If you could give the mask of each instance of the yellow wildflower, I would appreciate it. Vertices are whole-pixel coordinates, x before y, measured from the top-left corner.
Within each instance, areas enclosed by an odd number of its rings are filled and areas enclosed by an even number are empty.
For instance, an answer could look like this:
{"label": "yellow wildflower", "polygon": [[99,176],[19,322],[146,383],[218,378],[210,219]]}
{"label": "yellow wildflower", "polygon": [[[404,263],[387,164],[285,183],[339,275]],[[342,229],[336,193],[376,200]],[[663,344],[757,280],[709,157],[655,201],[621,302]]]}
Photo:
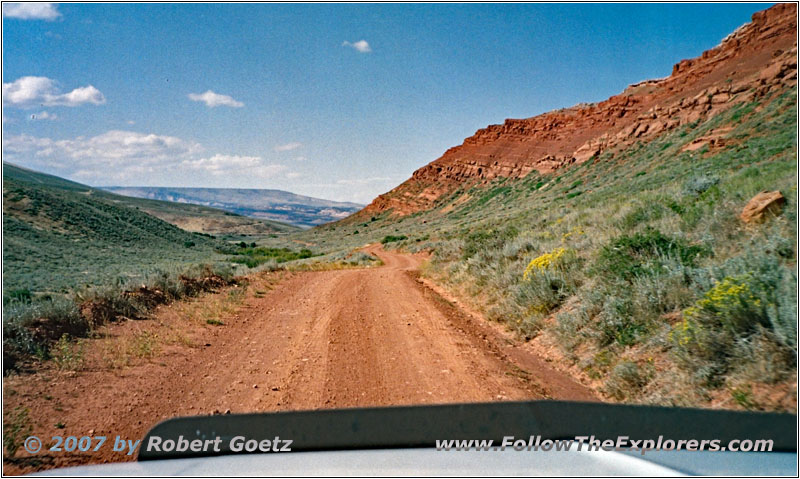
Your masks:
{"label": "yellow wildflower", "polygon": [[558,266],[562,263],[569,251],[564,248],[559,248],[535,258],[529,263],[524,272],[523,277],[527,281],[532,274],[541,271]]}

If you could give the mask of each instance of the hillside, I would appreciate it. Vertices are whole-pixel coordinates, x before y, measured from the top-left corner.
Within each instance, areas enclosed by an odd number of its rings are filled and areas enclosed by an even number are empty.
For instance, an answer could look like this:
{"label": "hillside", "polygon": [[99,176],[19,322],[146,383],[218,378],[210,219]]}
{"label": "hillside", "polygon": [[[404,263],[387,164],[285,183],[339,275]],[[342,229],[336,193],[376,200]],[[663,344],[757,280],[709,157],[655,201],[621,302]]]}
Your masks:
{"label": "hillside", "polygon": [[[532,172],[541,174],[564,170],[609,152],[619,151],[641,142],[647,142],[691,124],[707,120],[724,111],[756,101],[782,85],[796,85],[796,5],[780,4],[754,15],[752,21],[733,32],[716,47],[703,53],[701,57],[676,63],[671,75],[663,79],[640,82],[627,88],[624,92],[599,103],[571,107],[526,119],[507,119],[503,125],[492,125],[478,131],[461,145],[451,148],[438,159],[414,172],[411,178],[390,192],[375,199],[366,209],[367,215],[389,210],[401,215],[428,209],[459,187],[469,184],[485,184],[496,178],[524,178]],[[698,149],[706,145],[720,147],[718,140],[725,132],[712,132],[707,138],[699,138],[691,148]]]}
{"label": "hillside", "polygon": [[128,207],[139,209],[145,212],[187,231],[216,235],[254,235],[258,236],[296,231],[297,227],[280,222],[246,217],[241,215],[206,206],[149,199],[143,199],[114,194],[54,176],[36,172],[10,164],[3,163],[3,178],[50,187],[83,192],[87,194]]}
{"label": "hillside", "polygon": [[[654,404],[795,411],[797,344],[797,122],[796,5],[778,5],[762,12],[698,59],[680,61],[669,78],[636,84],[621,94],[597,105],[576,107],[486,128],[417,172],[411,178],[352,217],[295,236],[323,250],[348,249],[379,241],[389,248],[433,254],[423,272],[470,307],[528,340],[527,344],[607,400]],[[743,209],[763,190],[778,198],[769,214],[759,220],[742,219]]]}
{"label": "hillside", "polygon": [[103,189],[125,196],[208,206],[250,217],[281,222],[301,227],[310,227],[342,219],[364,207],[354,203],[338,202],[303,196],[280,190],[258,189],[204,188],[131,187],[106,187]]}
{"label": "hillside", "polygon": [[34,293],[57,292],[79,289],[85,286],[128,281],[156,268],[203,262],[216,257],[215,248],[222,244],[208,236],[184,231],[143,211],[111,194],[98,191],[86,186],[59,178],[4,164],[3,169],[3,286],[6,294],[14,290],[28,290]]}

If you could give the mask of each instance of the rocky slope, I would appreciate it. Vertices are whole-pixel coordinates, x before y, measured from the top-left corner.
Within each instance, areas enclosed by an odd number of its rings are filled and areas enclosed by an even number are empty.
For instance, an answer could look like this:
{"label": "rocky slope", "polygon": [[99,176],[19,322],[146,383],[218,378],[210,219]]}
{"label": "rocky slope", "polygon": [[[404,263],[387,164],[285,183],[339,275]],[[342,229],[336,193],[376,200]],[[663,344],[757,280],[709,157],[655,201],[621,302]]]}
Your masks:
{"label": "rocky slope", "polygon": [[[441,198],[460,186],[483,183],[498,177],[523,177],[533,171],[547,173],[583,162],[605,151],[620,149],[640,141],[647,141],[682,125],[704,120],[737,104],[752,102],[773,89],[797,83],[797,5],[779,4],[753,15],[752,20],[729,35],[716,47],[703,53],[700,57],[677,62],[670,77],[633,84],[622,93],[600,103],[579,105],[526,119],[508,119],[501,125],[492,125],[478,131],[461,145],[450,149],[440,158],[414,172],[411,178],[391,191],[375,199],[363,212],[370,214],[391,210],[393,214],[404,215],[430,208]],[[695,141],[686,148],[716,147],[724,140],[722,130]]]}

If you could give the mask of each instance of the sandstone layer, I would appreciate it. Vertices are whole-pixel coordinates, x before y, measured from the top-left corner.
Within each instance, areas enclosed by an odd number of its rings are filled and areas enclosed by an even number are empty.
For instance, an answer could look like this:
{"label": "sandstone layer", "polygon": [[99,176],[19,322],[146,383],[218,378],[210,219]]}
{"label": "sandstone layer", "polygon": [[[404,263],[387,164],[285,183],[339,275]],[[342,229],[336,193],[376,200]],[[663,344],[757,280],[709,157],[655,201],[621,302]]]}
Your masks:
{"label": "sandstone layer", "polygon": [[[532,172],[547,173],[586,161],[606,151],[625,147],[639,141],[646,141],[686,124],[704,120],[735,105],[754,101],[776,88],[797,84],[797,4],[779,4],[753,15],[752,20],[729,35],[715,48],[705,51],[700,57],[681,61],[674,65],[672,74],[666,78],[641,82],[630,86],[622,93],[597,104],[584,104],[524,119],[507,119],[502,125],[492,125],[479,130],[460,145],[449,149],[438,159],[414,172],[411,178],[391,191],[376,198],[363,212],[370,214],[390,210],[395,214],[404,215],[430,208],[441,198],[460,186],[484,183],[499,177],[521,178]],[[714,132],[710,136],[698,139],[686,148],[699,149],[707,144],[712,147],[725,145],[723,132]]]}

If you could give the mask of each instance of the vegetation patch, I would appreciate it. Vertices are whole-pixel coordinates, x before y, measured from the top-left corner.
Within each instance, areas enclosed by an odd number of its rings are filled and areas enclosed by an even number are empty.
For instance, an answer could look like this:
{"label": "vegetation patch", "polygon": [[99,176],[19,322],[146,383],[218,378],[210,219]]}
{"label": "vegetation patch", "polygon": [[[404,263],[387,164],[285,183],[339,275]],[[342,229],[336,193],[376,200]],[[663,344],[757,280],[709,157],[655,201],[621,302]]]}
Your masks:
{"label": "vegetation patch", "polygon": [[97,327],[110,322],[144,318],[156,306],[236,283],[229,269],[221,267],[201,266],[178,272],[160,272],[151,276],[147,284],[136,287],[121,285],[89,289],[69,297],[62,296],[39,299],[30,302],[12,301],[4,308],[3,323],[3,344],[4,372],[18,368],[20,364],[35,358],[40,360],[55,359],[59,368],[75,369],[79,366],[82,355],[81,346],[73,344],[76,339],[88,337]]}
{"label": "vegetation patch", "polygon": [[595,268],[598,273],[629,281],[639,276],[658,274],[659,269],[667,259],[673,259],[685,266],[693,266],[700,257],[709,254],[709,250],[701,245],[691,245],[685,240],[668,236],[654,229],[649,229],[644,232],[631,235],[624,235],[613,239],[601,249]]}
{"label": "vegetation patch", "polygon": [[218,250],[222,253],[235,255],[228,259],[234,263],[243,264],[250,268],[254,268],[261,265],[269,262],[280,263],[302,259],[310,258],[316,255],[311,250],[303,248],[297,251],[287,248],[254,247],[250,246],[244,247],[240,247],[236,249],[231,248]]}
{"label": "vegetation patch", "polygon": [[383,244],[392,243],[392,242],[396,242],[408,239],[408,236],[404,235],[387,235],[382,238],[380,242]]}

